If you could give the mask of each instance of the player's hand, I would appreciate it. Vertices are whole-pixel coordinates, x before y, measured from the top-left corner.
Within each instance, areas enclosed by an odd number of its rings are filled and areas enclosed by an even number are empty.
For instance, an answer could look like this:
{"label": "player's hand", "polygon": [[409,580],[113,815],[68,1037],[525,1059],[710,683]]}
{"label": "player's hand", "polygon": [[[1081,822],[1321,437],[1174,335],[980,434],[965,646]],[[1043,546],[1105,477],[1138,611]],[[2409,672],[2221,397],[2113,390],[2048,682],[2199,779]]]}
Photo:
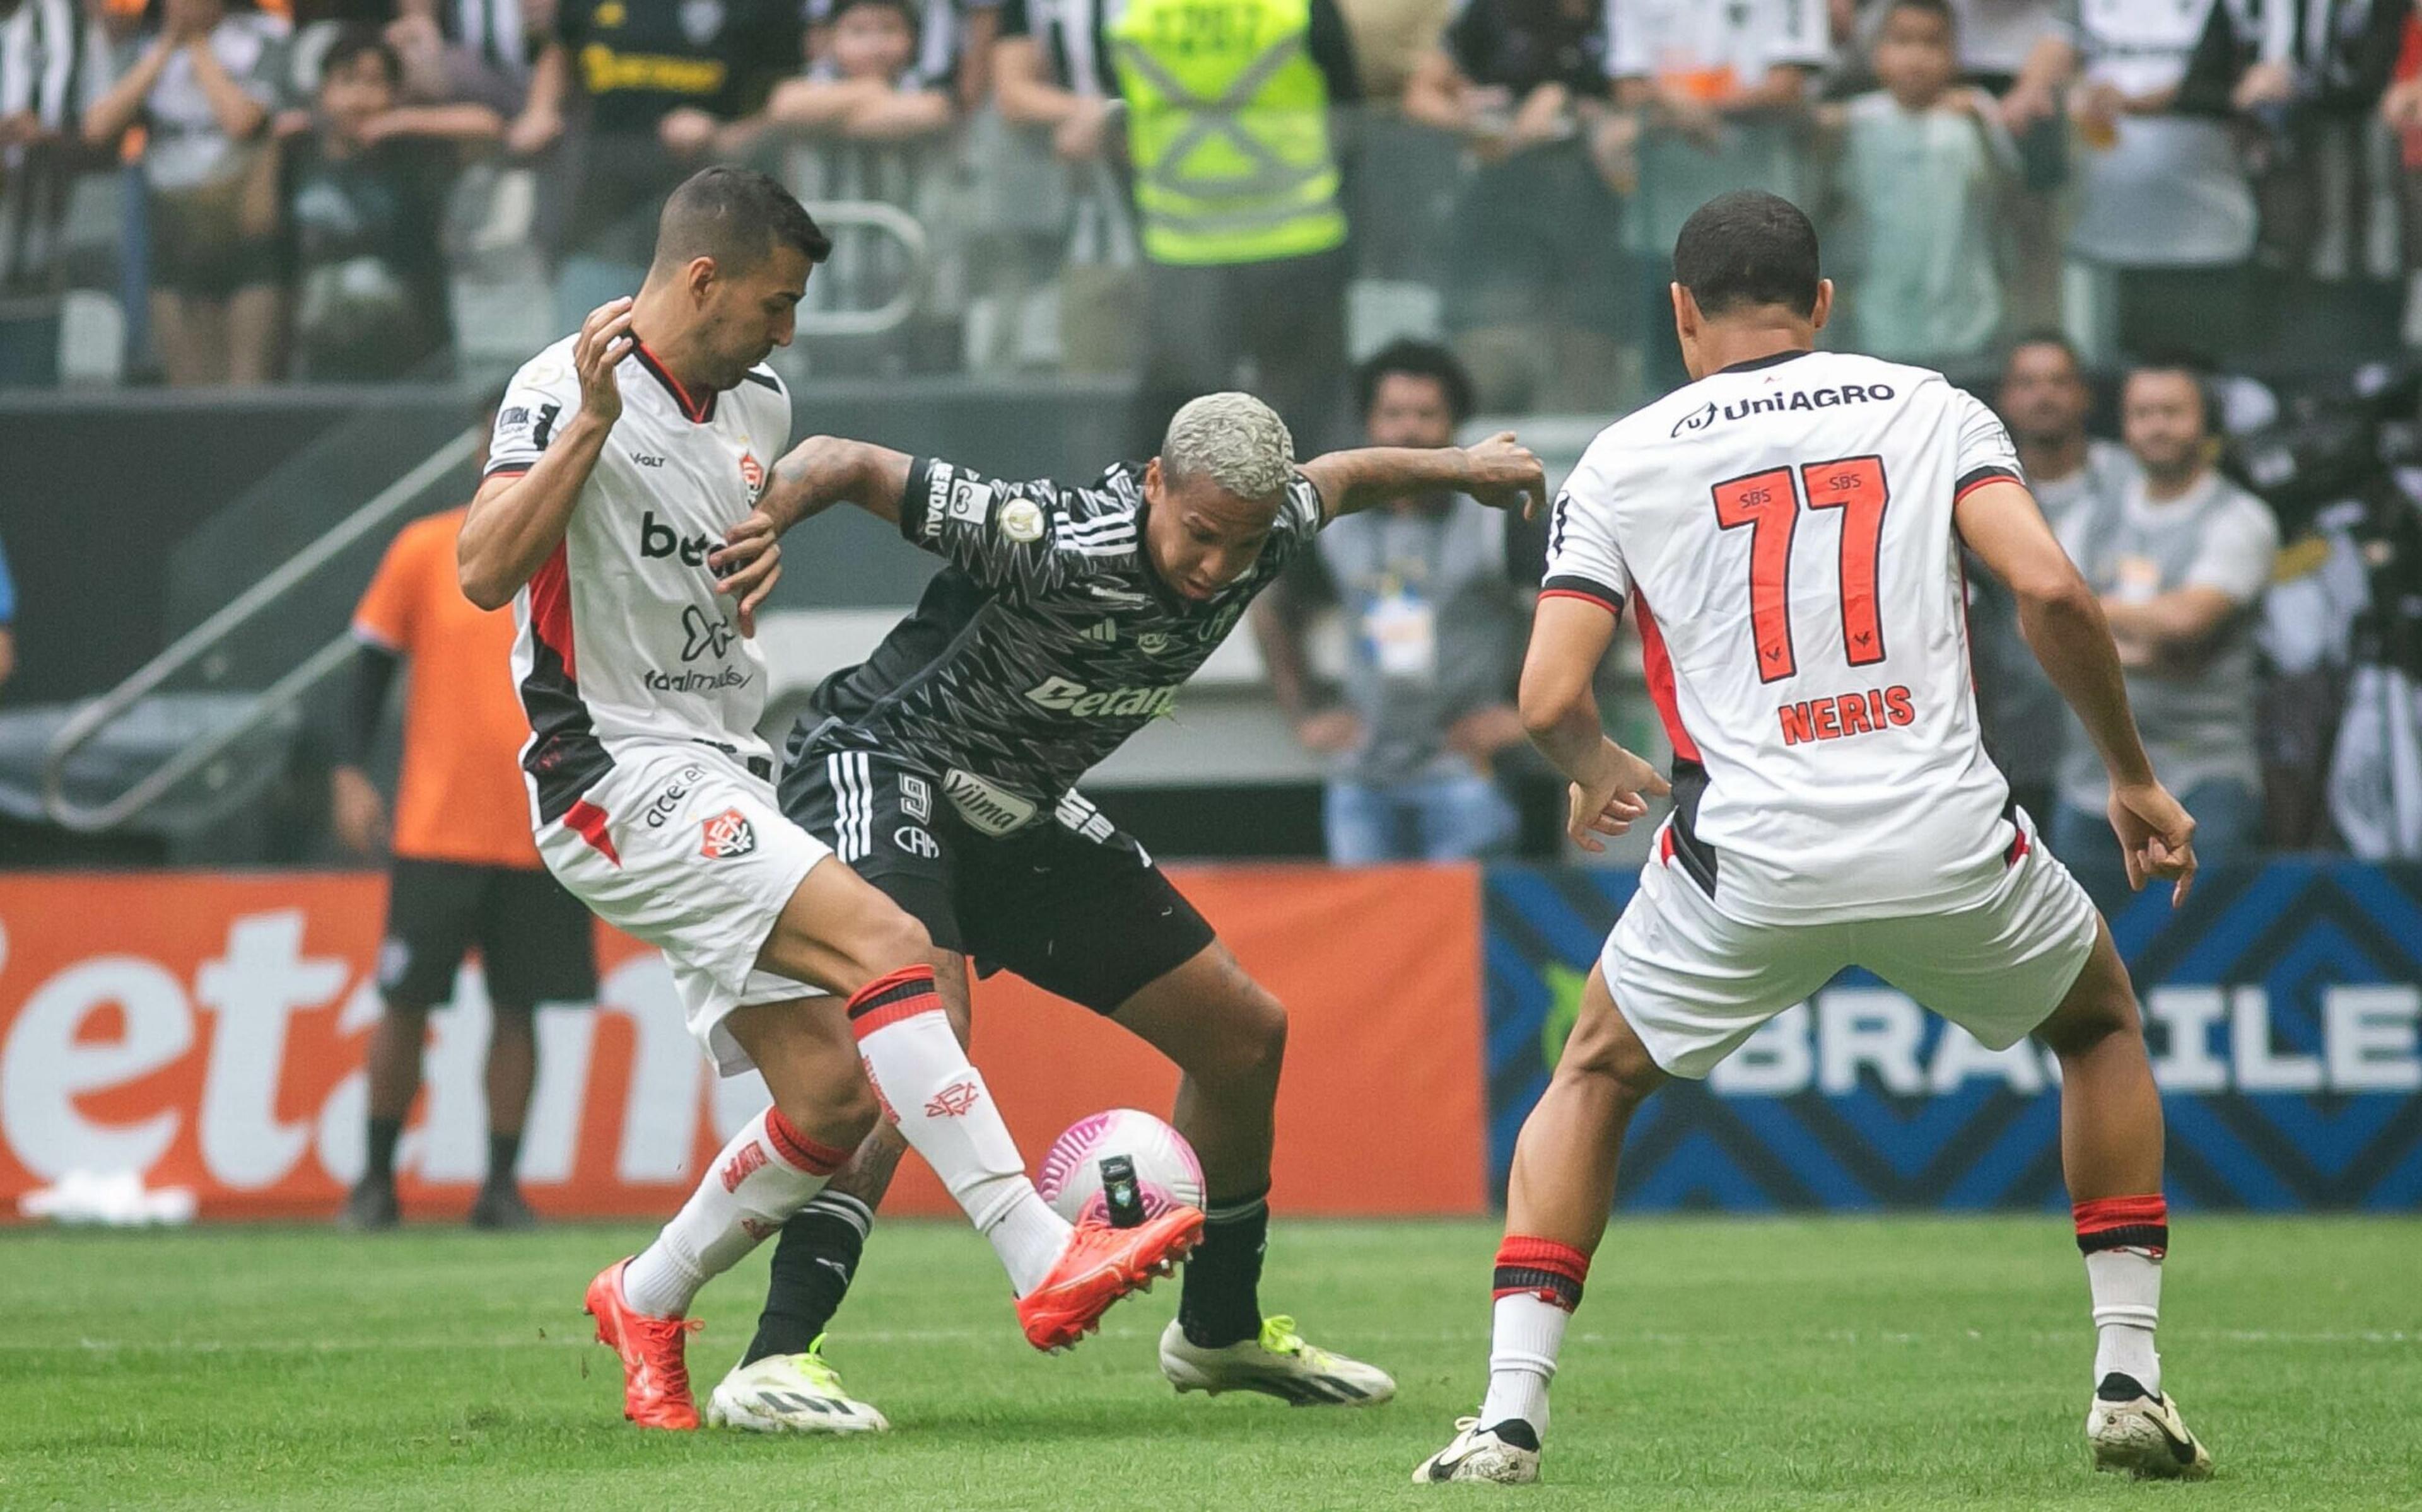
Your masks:
{"label": "player's hand", "polygon": [[2198,865],[2191,846],[2196,820],[2157,782],[2114,786],[2107,814],[2120,843],[2131,890],[2141,891],[2154,879],[2173,881],[2173,907],[2183,905],[2191,889]]}
{"label": "player's hand", "polygon": [[1578,847],[1595,854],[1606,850],[1601,836],[1620,836],[1647,813],[1646,797],[1671,795],[1671,786],[1650,764],[1609,739],[1603,739],[1591,767],[1571,784],[1567,834]]}
{"label": "player's hand", "polygon": [[331,825],[339,843],[352,853],[364,856],[377,855],[385,842],[386,818],[383,797],[365,772],[354,767],[338,767],[331,776]]}
{"label": "player's hand", "polygon": [[582,391],[582,413],[608,428],[619,419],[623,406],[615,371],[620,362],[636,349],[637,339],[630,332],[635,300],[621,296],[592,311],[583,324],[574,351],[574,363]]}
{"label": "player's hand", "polygon": [[754,638],[756,611],[780,577],[778,525],[761,508],[728,530],[725,544],[709,554],[708,566],[717,578],[717,592],[737,598],[737,619],[742,635]]}
{"label": "player's hand", "polygon": [[1467,466],[1464,491],[1486,507],[1509,510],[1519,507],[1525,520],[1533,518],[1546,502],[1547,487],[1543,464],[1533,453],[1518,443],[1515,432],[1505,430],[1464,450]]}
{"label": "player's hand", "polygon": [[1340,708],[1324,710],[1305,716],[1296,723],[1295,732],[1299,742],[1309,751],[1329,755],[1342,754],[1355,749],[1361,742],[1362,733],[1360,719],[1349,709]]}

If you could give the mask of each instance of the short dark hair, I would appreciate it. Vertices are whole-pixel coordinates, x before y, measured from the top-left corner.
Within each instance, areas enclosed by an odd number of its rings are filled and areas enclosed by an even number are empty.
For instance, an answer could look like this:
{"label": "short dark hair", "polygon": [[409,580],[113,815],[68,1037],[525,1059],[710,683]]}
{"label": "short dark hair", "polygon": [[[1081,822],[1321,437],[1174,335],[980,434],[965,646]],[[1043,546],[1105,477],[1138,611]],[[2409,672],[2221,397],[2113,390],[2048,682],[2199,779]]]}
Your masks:
{"label": "short dark hair", "polygon": [[367,23],[347,23],[341,25],[322,55],[320,65],[320,83],[324,86],[328,79],[351,66],[363,56],[375,56],[380,60],[390,86],[400,87],[402,81],[402,67],[400,55],[385,40],[379,28]]}
{"label": "short dark hair", "polygon": [[1957,32],[1957,17],[1948,0],[1892,0],[1885,12],[1886,20],[1894,12],[1904,10],[1917,10],[1941,20],[1947,29]]}
{"label": "short dark hair", "polygon": [[2218,433],[2222,423],[2222,410],[2213,369],[2199,357],[2186,352],[2161,351],[2149,353],[2130,362],[2121,377],[2120,389],[2123,398],[2127,386],[2138,376],[2153,374],[2184,376],[2191,382],[2197,397],[2202,427],[2207,434]]}
{"label": "short dark hair", "polygon": [[909,0],[832,0],[826,20],[835,23],[849,10],[868,6],[892,10],[902,17],[912,35],[921,35],[921,17],[919,8]]}
{"label": "short dark hair", "polygon": [[1817,235],[1808,217],[1788,200],[1764,191],[1745,190],[1721,195],[1691,214],[1677,237],[1673,257],[1675,280],[1691,294],[1703,314],[1712,318],[1756,305],[1784,305],[1803,319],[1814,314],[1821,278]]}
{"label": "short dark hair", "polygon": [[712,257],[727,273],[743,273],[753,268],[777,246],[793,246],[812,263],[821,263],[831,254],[832,242],[794,196],[772,177],[753,169],[718,165],[696,173],[672,191],[660,216],[655,256],[658,264],[682,264],[699,257]]}
{"label": "short dark hair", "polygon": [[1444,393],[1452,419],[1458,425],[1469,418],[1475,402],[1470,376],[1457,356],[1450,350],[1439,344],[1402,337],[1389,344],[1360,366],[1355,378],[1359,413],[1367,418],[1375,403],[1381,384],[1390,375],[1402,375],[1437,382]]}

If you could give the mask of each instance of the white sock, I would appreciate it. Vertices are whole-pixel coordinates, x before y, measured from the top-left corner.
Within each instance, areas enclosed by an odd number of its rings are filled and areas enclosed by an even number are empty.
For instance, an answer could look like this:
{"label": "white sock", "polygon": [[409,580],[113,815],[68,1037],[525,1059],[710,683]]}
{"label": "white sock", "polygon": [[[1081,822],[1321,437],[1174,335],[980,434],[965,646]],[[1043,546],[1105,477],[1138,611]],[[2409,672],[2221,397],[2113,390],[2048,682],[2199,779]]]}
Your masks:
{"label": "white sock", "polygon": [[2084,1255],[2099,1341],[2093,1373],[2098,1383],[2114,1371],[2131,1376],[2155,1395],[2161,1392],[2160,1363],[2154,1345],[2161,1292],[2162,1259],[2147,1249],[2129,1247],[2092,1252]]}
{"label": "white sock", "polygon": [[1067,1242],[1071,1226],[1042,1200],[1028,1176],[1021,1157],[981,1076],[952,1033],[928,969],[918,968],[879,979],[852,999],[849,1013],[868,1073],[889,1117],[995,1249],[1019,1296],[1046,1278]]}
{"label": "white sock", "polygon": [[850,1153],[806,1139],[773,1106],[754,1117],[718,1154],[682,1209],[623,1272],[626,1302],[641,1314],[658,1317],[682,1317],[704,1282],[729,1269],[821,1191]]}
{"label": "white sock", "polygon": [[1557,1370],[1557,1359],[1570,1313],[1533,1290],[1501,1296],[1495,1302],[1487,1392],[1478,1414],[1480,1427],[1489,1428],[1508,1419],[1520,1418],[1544,1437],[1549,1419],[1549,1390]]}

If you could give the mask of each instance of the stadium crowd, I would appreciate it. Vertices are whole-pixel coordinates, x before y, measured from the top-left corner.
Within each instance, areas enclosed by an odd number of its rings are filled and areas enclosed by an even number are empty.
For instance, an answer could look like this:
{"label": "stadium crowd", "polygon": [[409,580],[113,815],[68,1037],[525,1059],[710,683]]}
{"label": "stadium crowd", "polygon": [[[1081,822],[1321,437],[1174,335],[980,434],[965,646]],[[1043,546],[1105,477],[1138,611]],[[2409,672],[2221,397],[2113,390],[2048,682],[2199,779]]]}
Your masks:
{"label": "stadium crowd", "polygon": [[[1446,335],[1471,366],[1483,411],[1607,410],[1679,378],[1660,312],[1662,260],[1683,214],[1722,187],[1769,186],[1818,210],[1846,295],[1838,338],[1880,354],[1977,370],[2018,331],[2062,325],[2094,362],[2186,344],[2213,358],[2277,366],[2395,348],[2422,250],[2422,20],[2392,0],[1311,0],[1303,68],[1236,105],[1232,137],[1134,141],[1126,104],[1186,97],[1187,84],[1113,0],[0,0],[0,382],[162,377],[174,383],[377,377],[502,367],[629,282],[653,204],[685,171],[713,159],[765,164],[812,200],[904,211],[908,233],[850,220],[815,300],[826,313],[904,305],[888,330],[816,345],[820,371],[1137,371],[1170,395],[1209,387],[1222,358],[1251,357],[1259,390],[1324,441],[1347,421],[1333,395],[1345,357],[1400,335]],[[1284,232],[1176,226],[1168,170],[1189,152],[1308,175]]]}

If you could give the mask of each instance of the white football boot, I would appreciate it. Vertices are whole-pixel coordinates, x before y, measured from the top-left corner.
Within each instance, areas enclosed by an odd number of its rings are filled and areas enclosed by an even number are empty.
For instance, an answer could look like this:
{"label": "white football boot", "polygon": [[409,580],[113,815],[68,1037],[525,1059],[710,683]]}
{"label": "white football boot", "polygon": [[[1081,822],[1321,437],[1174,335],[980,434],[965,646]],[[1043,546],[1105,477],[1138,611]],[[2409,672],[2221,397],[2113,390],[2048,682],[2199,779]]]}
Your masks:
{"label": "white football boot", "polygon": [[2136,1479],[2206,1480],[2211,1476],[2213,1461],[2210,1452],[2186,1426],[2173,1401],[2164,1395],[2149,1393],[2131,1376],[2112,1371],[2100,1382],[2086,1420],[2086,1432],[2097,1471],[2126,1473]]}
{"label": "white football boot", "polygon": [[1332,1405],[1369,1406],[1391,1400],[1396,1390],[1392,1378],[1376,1367],[1310,1345],[1298,1334],[1293,1318],[1282,1316],[1266,1318],[1256,1337],[1212,1349],[1193,1345],[1174,1319],[1166,1327],[1159,1345],[1159,1359],[1163,1373],[1180,1394],[1200,1391],[1215,1395],[1229,1391],[1253,1391],[1282,1398],[1297,1406]]}
{"label": "white football boot", "polygon": [[835,1369],[822,1357],[823,1336],[819,1335],[805,1353],[769,1356],[735,1366],[714,1390],[706,1417],[708,1425],[763,1433],[857,1433],[888,1430],[889,1423],[875,1408],[848,1396]]}
{"label": "white football boot", "polygon": [[1538,1438],[1529,1422],[1512,1418],[1484,1429],[1476,1417],[1457,1419],[1457,1433],[1450,1443],[1423,1462],[1412,1473],[1413,1483],[1484,1482],[1524,1485],[1538,1480],[1541,1451]]}

